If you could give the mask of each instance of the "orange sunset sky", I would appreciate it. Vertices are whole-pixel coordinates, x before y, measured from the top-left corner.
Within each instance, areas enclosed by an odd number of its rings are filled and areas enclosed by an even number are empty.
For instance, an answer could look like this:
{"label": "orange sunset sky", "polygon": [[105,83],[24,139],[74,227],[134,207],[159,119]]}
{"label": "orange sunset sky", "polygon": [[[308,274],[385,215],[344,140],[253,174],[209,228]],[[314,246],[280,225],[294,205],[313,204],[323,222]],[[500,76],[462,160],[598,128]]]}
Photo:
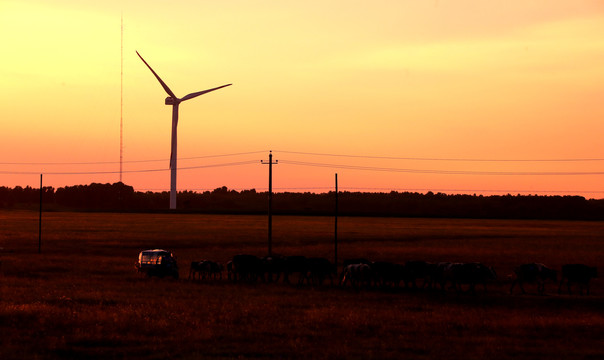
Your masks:
{"label": "orange sunset sky", "polygon": [[165,92],[135,53],[137,49],[178,96],[230,83],[230,87],[181,103],[178,131],[178,189],[200,191],[221,187],[267,190],[269,169],[259,161],[268,159],[269,149],[280,163],[273,168],[275,191],[330,191],[337,172],[340,190],[444,192],[448,193],[577,195],[604,199],[604,0],[532,0],[262,1],[28,1],[0,1],[0,30],[2,34],[0,109],[2,136],[0,143],[0,186],[38,186],[43,172],[45,187],[114,182],[120,180],[121,19],[123,15],[123,182],[138,190],[169,191],[171,107],[164,105]]}

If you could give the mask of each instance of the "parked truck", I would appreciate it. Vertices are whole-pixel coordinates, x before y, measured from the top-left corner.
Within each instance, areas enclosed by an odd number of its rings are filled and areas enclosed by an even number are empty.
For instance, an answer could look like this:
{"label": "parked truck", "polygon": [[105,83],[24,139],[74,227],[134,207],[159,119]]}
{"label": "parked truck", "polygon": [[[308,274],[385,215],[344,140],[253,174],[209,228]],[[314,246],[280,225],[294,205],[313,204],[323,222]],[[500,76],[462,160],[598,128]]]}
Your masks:
{"label": "parked truck", "polygon": [[153,276],[162,277],[167,276],[171,276],[175,279],[178,279],[179,275],[177,263],[175,256],[171,252],[160,249],[155,249],[151,250],[140,251],[136,265],[137,272],[145,274],[150,277]]}

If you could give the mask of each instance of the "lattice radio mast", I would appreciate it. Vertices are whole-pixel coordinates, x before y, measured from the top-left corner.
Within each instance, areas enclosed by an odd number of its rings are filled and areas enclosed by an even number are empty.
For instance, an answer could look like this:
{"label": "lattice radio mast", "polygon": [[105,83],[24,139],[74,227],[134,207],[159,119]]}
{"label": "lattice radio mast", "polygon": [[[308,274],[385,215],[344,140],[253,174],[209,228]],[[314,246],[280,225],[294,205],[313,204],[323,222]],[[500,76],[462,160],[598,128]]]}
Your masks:
{"label": "lattice radio mast", "polygon": [[123,22],[123,12],[121,18],[121,55],[120,78],[120,166],[119,179],[120,183],[122,182],[123,162],[123,29],[124,31]]}

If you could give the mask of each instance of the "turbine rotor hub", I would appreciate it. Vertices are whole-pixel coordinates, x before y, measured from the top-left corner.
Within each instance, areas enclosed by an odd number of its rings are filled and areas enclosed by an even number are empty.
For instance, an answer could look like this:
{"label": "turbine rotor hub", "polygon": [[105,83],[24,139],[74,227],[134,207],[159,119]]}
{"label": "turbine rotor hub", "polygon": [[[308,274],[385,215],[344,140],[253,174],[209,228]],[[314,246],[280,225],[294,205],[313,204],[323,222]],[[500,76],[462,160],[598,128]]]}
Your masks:
{"label": "turbine rotor hub", "polygon": [[174,105],[179,103],[180,101],[177,99],[170,96],[165,98],[165,105]]}

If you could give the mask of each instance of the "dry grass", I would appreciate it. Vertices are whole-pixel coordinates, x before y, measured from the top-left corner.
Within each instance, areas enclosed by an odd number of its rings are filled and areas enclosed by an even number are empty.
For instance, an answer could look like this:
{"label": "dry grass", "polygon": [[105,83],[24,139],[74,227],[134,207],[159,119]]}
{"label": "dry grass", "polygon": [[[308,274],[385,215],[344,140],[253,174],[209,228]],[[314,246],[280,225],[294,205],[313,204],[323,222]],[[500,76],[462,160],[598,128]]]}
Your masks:
{"label": "dry grass", "polygon": [[[0,212],[0,340],[0,359],[47,358],[135,358],[154,359],[233,358],[418,359],[441,358],[465,359],[604,358],[601,336],[604,332],[604,285],[594,280],[592,297],[557,295],[557,285],[548,284],[545,297],[534,295],[535,289],[527,285],[528,295],[509,295],[507,275],[520,262],[539,261],[558,268],[565,262],[583,262],[604,269],[604,223],[591,222],[354,218],[340,218],[340,258],[364,256],[377,260],[481,261],[496,268],[500,278],[486,293],[476,295],[404,290],[389,292],[371,290],[358,292],[326,286],[317,289],[280,284],[233,284],[226,281],[196,281],[140,278],[132,269],[138,250],[157,247],[169,249],[179,257],[181,277],[186,278],[190,261],[206,258],[224,262],[237,253],[265,254],[266,250],[266,217],[151,214],[44,213],[42,254],[37,254],[37,214],[33,212]],[[274,252],[332,258],[333,219],[318,217],[274,217]]]}

